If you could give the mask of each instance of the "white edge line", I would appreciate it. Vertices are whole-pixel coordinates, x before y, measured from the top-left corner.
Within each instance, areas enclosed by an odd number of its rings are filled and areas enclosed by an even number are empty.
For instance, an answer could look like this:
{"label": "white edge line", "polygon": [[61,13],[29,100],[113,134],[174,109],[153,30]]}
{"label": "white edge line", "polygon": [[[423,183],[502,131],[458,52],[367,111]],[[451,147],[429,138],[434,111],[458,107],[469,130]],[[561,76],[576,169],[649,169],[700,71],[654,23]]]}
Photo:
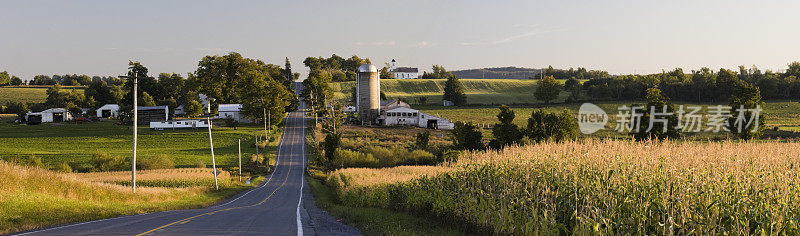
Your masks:
{"label": "white edge line", "polygon": [[[300,190],[299,199],[296,212],[297,230],[297,234],[298,236],[302,236],[303,234],[302,222],[300,213],[300,209],[302,201],[303,189],[304,184],[305,160],[305,144],[306,146],[305,139],[306,139],[305,134],[305,124],[303,123],[303,126],[301,133],[302,135],[302,143],[301,150],[302,150],[301,154],[302,158],[301,167],[303,170],[301,173],[301,180],[300,178],[301,185]],[[303,122],[306,121],[303,118]]]}
{"label": "white edge line", "polygon": [[[132,215],[121,216],[112,218],[100,219],[92,221],[85,222],[44,229],[17,234],[10,234],[13,235],[20,236],[25,235],[44,232],[52,230],[60,229],[77,226],[105,221],[137,216],[142,216],[155,213],[164,212],[170,212],[168,211],[161,211],[157,212],[152,212],[140,214]],[[248,190],[246,193],[226,203],[219,205],[209,207],[219,207],[224,206],[233,202],[256,190],[264,187],[268,185],[271,180],[275,170],[277,170],[278,163],[277,158],[280,154],[281,149],[277,147],[276,156],[276,160],[275,169],[266,182],[262,186]],[[285,138],[286,129],[284,129],[284,133],[282,134],[280,143],[282,143]],[[193,210],[191,209],[184,209],[187,210]],[[302,185],[301,188],[302,191]],[[299,215],[299,209],[298,212]]]}

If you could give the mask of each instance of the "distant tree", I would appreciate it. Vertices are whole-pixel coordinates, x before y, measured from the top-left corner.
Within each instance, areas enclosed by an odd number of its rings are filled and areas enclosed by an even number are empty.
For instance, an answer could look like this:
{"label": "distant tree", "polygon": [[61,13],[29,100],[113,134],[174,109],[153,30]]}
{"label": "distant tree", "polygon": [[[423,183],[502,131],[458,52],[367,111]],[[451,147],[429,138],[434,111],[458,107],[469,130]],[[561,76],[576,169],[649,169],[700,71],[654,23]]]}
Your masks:
{"label": "distant tree", "polygon": [[423,150],[428,148],[430,137],[430,131],[426,130],[425,131],[417,133],[415,137],[415,145],[417,149],[421,149]]}
{"label": "distant tree", "polygon": [[328,133],[325,138],[323,144],[324,156],[325,160],[322,162],[327,165],[329,169],[334,169],[335,167],[331,165],[333,160],[335,159],[335,154],[337,150],[341,144],[341,135],[333,133]]}
{"label": "distant tree", "polygon": [[565,90],[569,92],[570,94],[569,98],[567,99],[571,102],[572,102],[580,100],[581,89],[581,85],[579,80],[578,80],[573,77],[572,77],[566,81],[564,86]]}
{"label": "distant tree", "polygon": [[16,86],[23,85],[24,83],[20,78],[16,76],[12,76],[10,84]]}
{"label": "distant tree", "polygon": [[556,81],[554,77],[549,75],[537,81],[537,86],[535,92],[534,90],[534,95],[537,100],[544,101],[547,105],[553,100],[557,99],[559,94],[561,90],[561,85]]}
{"label": "distant tree", "polygon": [[734,90],[730,100],[731,111],[730,112],[732,116],[728,121],[728,127],[731,133],[742,139],[749,140],[759,138],[763,132],[765,124],[765,118],[760,111],[758,113],[754,112],[755,109],[762,108],[764,104],[761,100],[761,94],[759,88],[746,83],[738,83]]}
{"label": "distant tree", "polygon": [[544,112],[542,109],[538,109],[533,111],[531,116],[528,120],[525,132],[530,139],[536,142],[541,142],[549,139],[555,141],[571,140],[577,138],[578,134],[578,127],[577,120],[566,110],[565,110],[559,114]]}
{"label": "distant tree", "polygon": [[2,71],[4,72],[0,72],[0,86],[3,86],[10,85],[11,81],[11,77],[9,75],[7,71]]}
{"label": "distant tree", "polygon": [[138,105],[143,106],[156,106],[156,104],[152,96],[150,96],[147,92],[143,92],[141,96],[138,100]]}
{"label": "distant tree", "polygon": [[392,79],[394,78],[392,74],[391,72],[390,74],[389,68],[384,66],[384,67],[380,69],[379,73],[380,79]]}
{"label": "distant tree", "polygon": [[647,98],[647,103],[641,111],[642,116],[639,125],[638,132],[634,133],[634,137],[638,140],[657,139],[662,140],[667,138],[674,139],[678,138],[680,134],[678,130],[679,121],[675,112],[674,106],[669,102],[669,98],[662,95],[660,90],[656,88],[651,88],[647,90],[646,100]]}
{"label": "distant tree", "polygon": [[484,145],[482,141],[482,134],[473,124],[469,123],[464,123],[459,121],[455,123],[455,128],[451,131],[454,136],[453,139],[453,144],[456,149],[465,150],[484,150]]}
{"label": "distant tree", "polygon": [[24,119],[25,115],[28,111],[28,107],[26,103],[21,102],[17,101],[8,101],[5,105],[4,113],[9,114],[16,114],[20,119]]}
{"label": "distant tree", "polygon": [[184,110],[186,114],[186,116],[191,117],[196,117],[202,114],[203,113],[202,108],[203,108],[202,104],[195,99],[191,99],[185,106],[184,104]]}
{"label": "distant tree", "polygon": [[451,74],[447,79],[445,85],[443,99],[449,101],[453,102],[453,104],[457,106],[461,106],[465,105],[467,101],[463,86],[459,80],[457,76]]}
{"label": "distant tree", "polygon": [[495,149],[501,149],[506,146],[520,144],[523,138],[523,134],[517,125],[512,123],[515,117],[515,113],[508,106],[502,105],[499,109],[501,110],[497,116],[499,123],[495,125],[492,129],[492,133],[495,139],[491,141],[489,146]]}
{"label": "distant tree", "polygon": [[154,97],[154,99],[159,100],[163,100],[172,98],[176,101],[180,99],[183,94],[186,83],[186,79],[180,75],[175,73],[170,74],[166,73],[160,73],[158,77],[158,83],[161,88],[161,97]]}

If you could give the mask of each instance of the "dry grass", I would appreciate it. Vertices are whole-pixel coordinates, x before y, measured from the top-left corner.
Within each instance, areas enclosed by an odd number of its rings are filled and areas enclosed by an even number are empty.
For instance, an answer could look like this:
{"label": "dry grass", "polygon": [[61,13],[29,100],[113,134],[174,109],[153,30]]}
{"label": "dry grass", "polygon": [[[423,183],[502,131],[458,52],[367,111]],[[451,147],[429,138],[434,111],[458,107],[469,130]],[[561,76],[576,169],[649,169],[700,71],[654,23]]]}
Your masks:
{"label": "dry grass", "polygon": [[438,168],[455,170],[443,174],[413,177],[414,171],[409,171],[401,178],[379,176],[384,170],[375,170],[375,178],[366,170],[342,170],[338,173],[344,176],[329,178],[343,202],[434,214],[447,220],[463,222],[471,228],[499,234],[564,233],[589,234],[797,234],[800,213],[800,143],[792,142],[745,143],[741,142],[636,142],[620,140],[597,140],[590,139],[577,142],[553,143],[508,148],[500,152],[465,153],[456,163],[450,163]]}
{"label": "dry grass", "polygon": [[[137,171],[137,180],[161,180],[165,179],[180,180],[200,180],[213,179],[212,168],[183,168],[179,169],[167,169],[145,170],[141,170]],[[117,171],[115,172],[98,172],[78,173],[74,174],[77,178],[89,181],[101,182],[118,181],[130,181],[131,175],[131,171]],[[226,178],[230,178],[230,174],[226,171],[222,171],[217,177],[221,179]]]}
{"label": "dry grass", "polygon": [[[454,170],[454,168],[443,166],[400,166],[394,167],[376,169],[366,168],[349,168],[336,170],[329,174],[329,181],[337,181],[341,182],[341,178],[346,178],[347,183],[352,185],[346,187],[362,187],[410,181],[414,179],[426,176],[432,177],[442,173]],[[335,178],[339,178],[339,180],[332,180]]]}

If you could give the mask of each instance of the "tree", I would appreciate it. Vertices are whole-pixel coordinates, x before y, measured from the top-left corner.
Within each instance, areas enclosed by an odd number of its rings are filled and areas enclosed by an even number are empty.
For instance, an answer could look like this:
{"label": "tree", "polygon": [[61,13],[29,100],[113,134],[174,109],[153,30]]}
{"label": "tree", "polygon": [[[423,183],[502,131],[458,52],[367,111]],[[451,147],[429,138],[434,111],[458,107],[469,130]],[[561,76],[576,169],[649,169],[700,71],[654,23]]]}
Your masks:
{"label": "tree", "polygon": [[[251,70],[242,72],[241,76],[243,80],[241,84],[243,91],[243,96],[247,98],[242,101],[243,111],[244,115],[254,120],[260,120],[264,123],[271,121],[270,125],[274,125],[281,122],[286,108],[294,98],[287,88],[277,81],[272,79],[268,75],[255,70]],[[271,114],[271,119],[265,118],[264,115],[265,111]]]}
{"label": "tree", "polygon": [[20,78],[16,76],[12,76],[10,84],[16,86],[23,85],[24,83]]}
{"label": "tree", "polygon": [[389,68],[384,66],[384,67],[380,69],[379,74],[380,79],[392,79],[394,78],[392,73],[390,73]]}
{"label": "tree", "polygon": [[497,116],[499,123],[495,125],[492,129],[492,133],[495,138],[494,140],[490,141],[489,146],[495,149],[501,149],[506,146],[520,144],[523,138],[523,134],[517,125],[512,123],[515,117],[515,113],[508,106],[502,105],[499,109],[501,110]]}
{"label": "tree", "polygon": [[454,136],[453,139],[453,144],[456,149],[465,150],[480,150],[484,149],[484,145],[482,141],[482,134],[473,124],[469,123],[464,123],[459,121],[455,123],[455,128],[451,131]]}
{"label": "tree", "polygon": [[171,99],[179,100],[183,94],[186,83],[186,79],[180,75],[175,73],[170,74],[166,73],[160,73],[158,77],[158,84],[161,88],[161,92],[160,96],[154,96],[154,99],[157,100]]}
{"label": "tree", "polygon": [[423,150],[428,148],[428,146],[430,138],[430,131],[426,130],[425,131],[417,133],[415,137],[415,145],[417,149],[423,149]]}
{"label": "tree", "polygon": [[332,162],[335,158],[335,154],[341,143],[341,135],[333,133],[330,133],[326,135],[323,143],[323,147],[325,160],[323,162],[329,169],[333,169]]}
{"label": "tree", "polygon": [[11,79],[7,71],[2,71],[4,72],[0,72],[0,86],[3,86],[10,85],[11,81]]}
{"label": "tree", "polygon": [[742,139],[749,140],[759,138],[763,132],[765,124],[765,118],[761,116],[760,109],[764,104],[761,100],[761,94],[759,88],[747,83],[739,83],[735,88],[730,100],[731,111],[730,112],[732,116],[728,120],[728,126],[731,133]]}
{"label": "tree", "polygon": [[138,100],[138,105],[141,106],[156,106],[156,104],[152,96],[150,96],[147,92],[143,92],[141,96]]}
{"label": "tree", "polygon": [[534,90],[534,95],[537,100],[544,101],[547,105],[553,100],[557,99],[561,89],[561,85],[555,79],[553,76],[545,76],[545,77],[537,81],[537,86],[535,92]]}
{"label": "tree", "polygon": [[466,97],[463,86],[459,80],[457,76],[451,74],[447,79],[445,85],[443,99],[449,101],[453,102],[454,105],[458,106],[462,106],[466,104]]}
{"label": "tree", "polygon": [[28,111],[28,107],[26,103],[14,101],[8,101],[5,106],[6,107],[4,111],[4,113],[11,114],[16,114],[20,119],[24,119],[25,116]]}
{"label": "tree", "polygon": [[576,79],[572,77],[566,81],[564,87],[570,94],[570,95],[567,100],[571,102],[578,101],[580,98],[581,90],[581,86],[580,81]]}
{"label": "tree", "polygon": [[538,109],[533,111],[531,116],[528,120],[525,132],[530,139],[536,142],[541,142],[546,140],[561,141],[574,139],[578,137],[578,125],[576,120],[566,109],[559,114],[545,112],[541,109]]}
{"label": "tree", "polygon": [[202,114],[202,105],[195,99],[189,101],[185,106],[184,104],[184,109],[188,117],[196,117]]}
{"label": "tree", "polygon": [[660,90],[656,88],[649,88],[647,92],[646,98],[648,102],[645,107],[641,109],[641,119],[639,123],[638,132],[634,133],[634,137],[638,140],[657,139],[662,140],[667,138],[674,139],[678,138],[680,136],[678,129],[679,121],[675,112],[674,106],[669,102],[669,98],[662,95]]}

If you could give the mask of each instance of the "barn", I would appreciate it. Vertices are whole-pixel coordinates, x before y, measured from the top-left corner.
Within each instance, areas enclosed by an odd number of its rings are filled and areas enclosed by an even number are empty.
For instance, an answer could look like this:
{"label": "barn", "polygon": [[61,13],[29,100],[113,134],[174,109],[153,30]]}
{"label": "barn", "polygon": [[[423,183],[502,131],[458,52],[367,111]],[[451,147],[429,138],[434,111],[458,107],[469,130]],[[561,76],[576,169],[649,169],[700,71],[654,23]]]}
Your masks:
{"label": "barn", "polygon": [[245,117],[242,111],[242,104],[220,104],[218,108],[218,116],[215,118],[225,119],[230,118],[240,123],[251,123],[253,122]]}
{"label": "barn", "polygon": [[152,122],[164,121],[168,120],[168,115],[169,113],[168,106],[141,106],[137,107],[138,115],[137,123],[143,125]]}
{"label": "barn", "polygon": [[68,110],[64,108],[53,108],[38,112],[31,112],[27,113],[25,117],[28,124],[33,124],[55,122],[59,122],[72,120],[72,116]]}
{"label": "barn", "polygon": [[96,110],[96,116],[100,118],[114,118],[118,116],[120,107],[116,104],[106,104],[101,107],[97,109]]}

